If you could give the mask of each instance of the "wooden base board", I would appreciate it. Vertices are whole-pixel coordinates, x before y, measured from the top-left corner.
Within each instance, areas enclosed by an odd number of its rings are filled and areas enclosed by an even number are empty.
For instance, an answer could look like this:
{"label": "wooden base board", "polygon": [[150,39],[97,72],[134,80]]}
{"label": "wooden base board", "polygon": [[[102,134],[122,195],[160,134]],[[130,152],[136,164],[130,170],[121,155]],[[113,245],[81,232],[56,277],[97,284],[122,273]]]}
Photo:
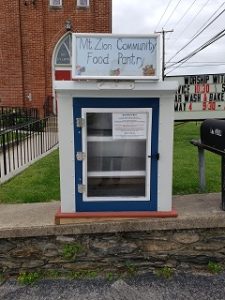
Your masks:
{"label": "wooden base board", "polygon": [[178,216],[177,211],[173,210],[168,212],[156,211],[152,212],[144,211],[138,212],[140,211],[134,212],[130,211],[126,212],[86,212],[66,213],[62,213],[61,210],[58,210],[55,216],[55,224],[57,225],[70,224],[91,222],[106,221],[112,220],[113,221],[124,219],[148,218],[171,218],[176,217]]}

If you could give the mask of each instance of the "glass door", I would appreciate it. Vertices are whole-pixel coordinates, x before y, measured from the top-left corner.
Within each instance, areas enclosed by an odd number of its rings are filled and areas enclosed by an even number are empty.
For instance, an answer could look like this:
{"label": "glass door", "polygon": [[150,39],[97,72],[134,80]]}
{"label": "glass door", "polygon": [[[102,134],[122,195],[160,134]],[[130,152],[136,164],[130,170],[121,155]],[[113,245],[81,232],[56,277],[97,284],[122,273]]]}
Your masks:
{"label": "glass door", "polygon": [[125,109],[102,109],[84,108],[82,111],[82,117],[85,121],[86,125],[83,131],[83,150],[86,157],[83,161],[83,183],[86,187],[83,197],[84,201],[100,200],[104,199],[113,200],[145,200],[150,198],[150,188],[149,184],[150,179],[151,149],[150,145],[151,137],[151,128],[152,112],[151,108],[139,109],[135,108]]}
{"label": "glass door", "polygon": [[92,99],[74,98],[74,110],[75,126],[74,130],[75,146],[75,173],[76,207],[76,211],[126,211],[157,210],[157,166],[158,136],[158,125],[159,103],[158,99],[117,99]]}

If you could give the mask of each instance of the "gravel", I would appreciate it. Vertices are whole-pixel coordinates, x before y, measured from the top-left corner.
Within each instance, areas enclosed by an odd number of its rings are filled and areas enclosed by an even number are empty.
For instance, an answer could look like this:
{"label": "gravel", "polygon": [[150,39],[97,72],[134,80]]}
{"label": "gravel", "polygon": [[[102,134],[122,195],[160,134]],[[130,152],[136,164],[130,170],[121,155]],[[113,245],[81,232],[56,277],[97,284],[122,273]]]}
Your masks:
{"label": "gravel", "polygon": [[63,299],[70,300],[74,299],[85,300],[129,300],[169,300],[182,299],[189,300],[220,300],[225,299],[225,273],[216,275],[187,273],[177,273],[168,279],[158,277],[151,273],[145,273],[145,274],[133,276],[132,277],[111,282],[102,279],[84,280],[65,280],[61,279],[53,280],[43,280],[36,282],[32,285],[21,285],[16,280],[10,279],[0,285],[0,300],[6,300],[59,300]]}

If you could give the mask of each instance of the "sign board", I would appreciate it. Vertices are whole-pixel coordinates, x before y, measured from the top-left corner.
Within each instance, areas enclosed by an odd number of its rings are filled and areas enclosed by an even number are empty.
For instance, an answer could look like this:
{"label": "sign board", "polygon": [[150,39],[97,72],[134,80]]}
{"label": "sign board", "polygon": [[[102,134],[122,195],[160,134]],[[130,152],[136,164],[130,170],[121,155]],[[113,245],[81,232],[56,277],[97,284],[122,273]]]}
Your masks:
{"label": "sign board", "polygon": [[159,35],[141,36],[98,34],[73,34],[72,39],[72,78],[75,79],[158,79],[159,74]]}
{"label": "sign board", "polygon": [[113,113],[113,119],[112,117],[113,125],[113,139],[146,139],[147,135],[147,114],[145,113],[137,113],[125,112],[123,113]]}
{"label": "sign board", "polygon": [[166,80],[178,81],[179,87],[175,95],[174,104],[175,120],[194,119],[219,118],[225,118],[225,74],[207,74],[205,75],[198,75],[180,76],[166,77],[165,81]]}

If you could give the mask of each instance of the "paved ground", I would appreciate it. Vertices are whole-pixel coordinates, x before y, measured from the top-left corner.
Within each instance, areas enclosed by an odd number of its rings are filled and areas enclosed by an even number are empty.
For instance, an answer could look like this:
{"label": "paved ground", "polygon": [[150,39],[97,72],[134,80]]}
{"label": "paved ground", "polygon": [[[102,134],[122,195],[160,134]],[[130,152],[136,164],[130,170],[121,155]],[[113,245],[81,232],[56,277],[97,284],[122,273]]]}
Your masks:
{"label": "paved ground", "polygon": [[141,230],[179,229],[192,228],[208,228],[225,227],[225,213],[221,208],[221,193],[213,193],[209,194],[201,194],[181,196],[173,196],[173,207],[178,213],[178,218],[157,218],[159,219],[149,218],[121,219],[111,219],[78,220],[75,225],[61,225],[55,226],[54,217],[57,211],[60,206],[60,202],[54,201],[47,203],[19,204],[0,204],[0,237],[36,236],[42,234],[48,235],[61,234],[70,234],[94,232],[111,232]]}
{"label": "paved ground", "polygon": [[[15,228],[35,227],[39,226],[41,227],[54,225],[54,217],[58,208],[60,207],[60,201],[51,201],[53,202],[43,203],[21,204],[0,204],[0,229]],[[211,193],[209,194],[200,194],[180,196],[173,196],[173,205],[174,209],[178,211],[178,218],[176,218],[177,221],[185,219],[192,219],[196,217],[214,217],[216,218],[225,216],[225,212],[221,210],[221,193]]]}
{"label": "paved ground", "polygon": [[44,280],[36,283],[32,286],[19,285],[15,280],[8,281],[0,287],[0,300],[64,300],[62,299],[70,300],[74,299],[79,300],[177,300],[225,300],[225,274],[217,275],[204,275],[190,274],[179,273],[168,279],[159,278],[152,274],[146,274],[128,279],[118,280],[112,283],[100,279],[76,281],[64,280]]}

